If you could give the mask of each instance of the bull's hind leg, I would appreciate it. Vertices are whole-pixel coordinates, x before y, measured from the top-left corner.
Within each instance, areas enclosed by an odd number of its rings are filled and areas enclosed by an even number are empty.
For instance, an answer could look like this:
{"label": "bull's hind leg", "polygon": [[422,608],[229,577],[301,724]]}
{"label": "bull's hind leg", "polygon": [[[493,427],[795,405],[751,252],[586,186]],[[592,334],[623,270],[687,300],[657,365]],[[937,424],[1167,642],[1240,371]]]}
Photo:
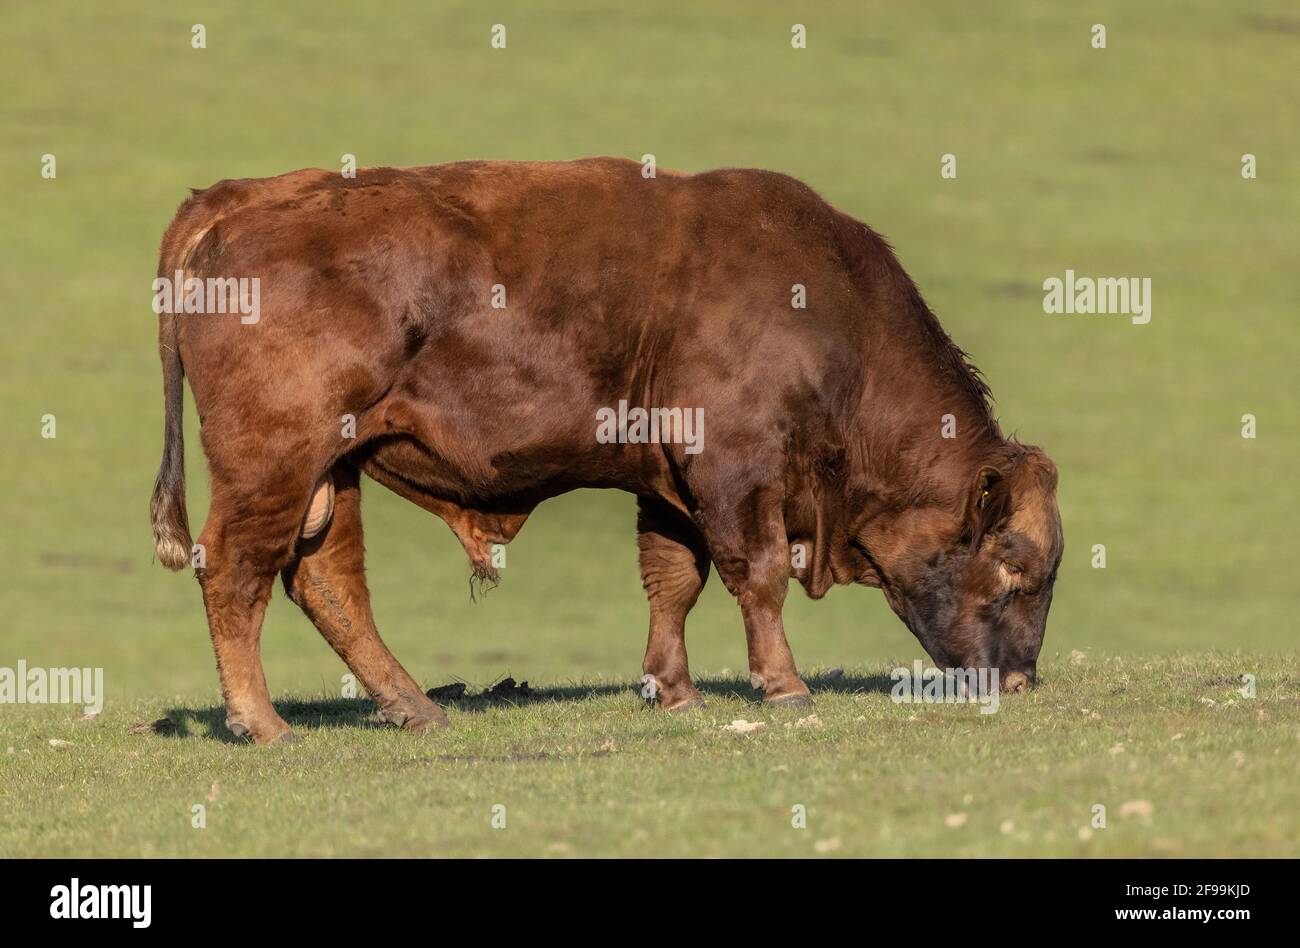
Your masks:
{"label": "bull's hind leg", "polygon": [[433,725],[444,726],[448,723],[445,712],[429,699],[383,643],[374,623],[364,571],[364,551],[358,470],[344,461],[332,470],[335,492],[332,520],[320,534],[299,544],[299,557],[283,570],[283,581],[290,598],[297,603],[374,699],[382,719],[411,731],[421,731]]}
{"label": "bull's hind leg", "polygon": [[312,488],[310,479],[295,484],[287,475],[273,489],[257,490],[213,477],[213,499],[203,531],[198,539],[202,559],[196,571],[203,595],[227,713],[226,726],[237,736],[245,736],[260,744],[296,741],[295,736],[271,704],[260,655],[260,640],[263,618],[277,572],[290,555],[300,525],[305,501]]}
{"label": "bull's hind leg", "polygon": [[[260,634],[264,614],[275,575],[235,566],[199,570],[199,576],[227,712],[226,727],[237,736],[248,736],[257,743],[293,742],[296,737],[271,704],[260,656]],[[200,536],[199,543],[207,548],[206,537]]]}
{"label": "bull's hind leg", "polygon": [[643,673],[654,678],[654,696],[661,708],[672,710],[704,705],[703,699],[690,678],[685,643],[685,620],[707,580],[709,565],[707,550],[694,526],[658,502],[639,497],[637,526],[642,580],[650,605],[650,623],[648,643],[643,665]]}

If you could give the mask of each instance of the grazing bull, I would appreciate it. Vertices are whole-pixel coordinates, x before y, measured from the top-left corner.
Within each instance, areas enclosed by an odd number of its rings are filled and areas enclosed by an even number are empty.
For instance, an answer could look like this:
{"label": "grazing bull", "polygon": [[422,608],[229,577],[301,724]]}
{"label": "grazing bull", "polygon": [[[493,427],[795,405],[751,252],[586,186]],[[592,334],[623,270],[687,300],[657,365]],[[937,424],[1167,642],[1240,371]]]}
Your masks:
{"label": "grazing bull", "polygon": [[[364,575],[359,476],[363,473],[446,521],[465,548],[477,577],[492,580],[491,546],[510,542],[540,501],[580,487],[618,488],[637,495],[641,573],[651,608],[644,668],[664,709],[699,703],[687,666],[683,624],[713,565],[743,613],[751,680],[773,704],[809,701],[782,628],[782,607],[791,574],[817,599],[834,583],[876,585],[939,666],[1000,667],[1004,690],[1031,687],[1062,549],[1054,464],[1039,450],[1002,437],[983,381],[939,325],[882,237],[787,176],[750,169],[646,176],[627,160],[593,159],[563,163],[465,162],[423,168],[362,170],[353,178],[318,170],[218,183],[185,201],[163,238],[157,287],[177,275],[181,284],[159,322],[165,405],[164,451],[150,506],[158,556],[172,570],[192,562],[183,462],[183,375],[188,373],[212,478],[198,573],[232,732],[263,743],[295,739],[270,701],[259,654],[261,620],[276,576],[374,698],[384,720],[418,731],[447,719],[391,654],[376,631]],[[260,288],[257,316],[211,314],[212,288],[240,280]],[[663,409],[653,438],[638,410]]]}

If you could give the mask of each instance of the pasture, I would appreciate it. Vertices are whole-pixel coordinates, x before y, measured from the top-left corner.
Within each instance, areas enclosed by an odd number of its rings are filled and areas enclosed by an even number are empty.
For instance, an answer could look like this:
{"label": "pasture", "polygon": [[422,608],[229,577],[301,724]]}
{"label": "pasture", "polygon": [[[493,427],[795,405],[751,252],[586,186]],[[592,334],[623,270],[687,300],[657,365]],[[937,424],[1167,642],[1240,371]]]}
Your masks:
{"label": "pasture", "polygon": [[[0,51],[0,199],[8,226],[0,230],[0,434],[0,665],[102,667],[107,701],[100,716],[82,722],[80,707],[0,704],[0,855],[1297,855],[1300,826],[1300,680],[1295,616],[1300,410],[1295,403],[1295,222],[1300,216],[1300,92],[1295,73],[1300,18],[1288,3],[1092,4],[1086,12],[1048,3],[810,4],[795,14],[734,1],[665,8],[570,1],[354,6],[46,3],[8,11]],[[366,701],[342,697],[344,667],[277,587],[261,642],[271,693],[305,744],[284,749],[238,746],[223,736],[217,678],[196,582],[156,565],[146,508],[162,444],[162,401],[150,291],[161,233],[190,186],[309,167],[428,164],[465,158],[540,159],[652,153],[663,168],[759,167],[789,172],[888,236],[941,322],[989,378],[1004,429],[1045,448],[1058,465],[1066,547],[1035,693],[1005,697],[998,712],[890,702],[888,670],[924,655],[877,591],[849,586],[813,603],[794,587],[784,612],[791,645],[818,701],[812,712],[770,712],[749,692],[739,611],[714,576],[687,624],[691,664],[711,703],[700,713],[647,712],[635,691],[648,621],[637,572],[633,497],[589,490],[542,505],[509,549],[501,587],[471,602],[465,554],[444,524],[369,482],[364,485],[369,577],[378,626],[393,652],[427,688],[464,680],[475,693],[509,674],[535,691],[518,703],[452,702],[453,730],[419,737],[372,726]],[[1151,278],[1151,320],[1043,313],[1043,281],[1066,273]],[[197,532],[208,501],[196,420],[187,394],[188,510]],[[130,725],[167,716],[175,734],[130,734]],[[791,23],[807,25],[807,49],[791,49]],[[507,48],[490,48],[492,24],[507,25]],[[722,729],[736,718],[765,725],[746,734]],[[1106,24],[1107,48],[1091,47],[1092,23]],[[206,49],[191,48],[192,24],[206,26]],[[1242,155],[1257,156],[1258,177],[1242,178]],[[1107,828],[1091,828],[1093,805],[1107,806]],[[942,155],[956,156],[957,177],[940,177]],[[806,807],[806,830],[791,827],[793,806]],[[192,829],[193,805],[205,807],[206,829]]]}

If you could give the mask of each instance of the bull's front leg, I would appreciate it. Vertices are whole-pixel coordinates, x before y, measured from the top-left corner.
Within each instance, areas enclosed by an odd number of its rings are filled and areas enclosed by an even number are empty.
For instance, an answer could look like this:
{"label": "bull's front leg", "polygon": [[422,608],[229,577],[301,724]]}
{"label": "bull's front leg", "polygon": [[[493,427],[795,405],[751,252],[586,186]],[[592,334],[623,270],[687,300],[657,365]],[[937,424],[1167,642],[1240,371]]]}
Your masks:
{"label": "bull's front leg", "polygon": [[686,616],[695,603],[707,579],[709,567],[707,548],[695,527],[681,515],[652,499],[641,497],[638,501],[638,538],[640,569],[650,608],[649,636],[642,672],[653,681],[653,692],[644,692],[666,710],[682,710],[704,706],[704,699],[691,680],[684,638]]}
{"label": "bull's front leg", "polygon": [[751,686],[763,690],[765,703],[786,706],[803,706],[811,703],[810,691],[799,675],[783,627],[782,610],[788,587],[789,565],[787,540],[779,490],[756,488],[747,492],[720,492],[706,500],[699,515],[718,574],[741,608],[747,640]]}
{"label": "bull's front leg", "polygon": [[788,583],[783,546],[778,566],[779,578],[772,575],[770,565],[764,564],[754,571],[755,562],[750,562],[751,576],[737,582],[736,596],[741,610],[746,632],[751,685],[763,691],[765,703],[796,707],[811,704],[810,691],[798,673],[783,627],[782,610]]}

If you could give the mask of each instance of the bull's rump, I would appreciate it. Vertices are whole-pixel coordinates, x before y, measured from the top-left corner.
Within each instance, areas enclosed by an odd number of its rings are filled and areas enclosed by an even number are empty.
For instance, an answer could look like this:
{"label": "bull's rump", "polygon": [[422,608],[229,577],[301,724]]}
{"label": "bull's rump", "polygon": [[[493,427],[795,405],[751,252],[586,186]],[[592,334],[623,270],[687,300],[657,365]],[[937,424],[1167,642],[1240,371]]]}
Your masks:
{"label": "bull's rump", "polygon": [[260,279],[260,319],[252,326],[227,317],[178,320],[182,356],[204,424],[235,428],[260,415],[282,437],[355,414],[361,439],[395,430],[411,435],[458,475],[510,491],[524,487],[507,469],[528,468],[536,475],[631,489],[661,477],[665,450],[688,462],[674,446],[602,445],[595,439],[596,411],[619,404],[705,410],[708,450],[750,450],[760,441],[775,443],[827,421],[855,376],[864,297],[850,264],[865,228],[831,208],[806,187],[781,174],[736,170],[645,178],[634,161],[597,159],[563,163],[468,162],[422,168],[361,170],[354,178],[308,170],[269,179],[222,182],[186,202],[167,243],[190,246],[187,274]]}

